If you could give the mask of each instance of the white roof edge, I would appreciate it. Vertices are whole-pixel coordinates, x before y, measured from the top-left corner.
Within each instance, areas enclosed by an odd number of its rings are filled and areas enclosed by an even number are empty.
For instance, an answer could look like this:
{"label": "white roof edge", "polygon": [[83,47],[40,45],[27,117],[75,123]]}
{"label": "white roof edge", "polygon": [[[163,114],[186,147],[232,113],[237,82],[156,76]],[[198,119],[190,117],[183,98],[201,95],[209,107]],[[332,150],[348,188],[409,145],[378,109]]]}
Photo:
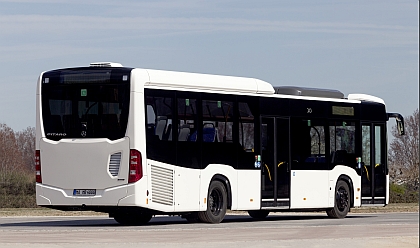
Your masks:
{"label": "white roof edge", "polygon": [[184,72],[166,71],[162,70],[144,69],[148,73],[150,80],[145,83],[145,86],[170,88],[179,89],[181,88],[208,91],[217,91],[228,92],[245,93],[268,94],[274,94],[274,89],[272,85],[267,82],[258,79],[252,78],[204,74]]}
{"label": "white roof edge", "polygon": [[378,97],[366,94],[349,94],[348,97],[349,100],[353,100],[368,101],[373,102],[380,103],[384,105],[386,105],[385,104],[384,100]]}

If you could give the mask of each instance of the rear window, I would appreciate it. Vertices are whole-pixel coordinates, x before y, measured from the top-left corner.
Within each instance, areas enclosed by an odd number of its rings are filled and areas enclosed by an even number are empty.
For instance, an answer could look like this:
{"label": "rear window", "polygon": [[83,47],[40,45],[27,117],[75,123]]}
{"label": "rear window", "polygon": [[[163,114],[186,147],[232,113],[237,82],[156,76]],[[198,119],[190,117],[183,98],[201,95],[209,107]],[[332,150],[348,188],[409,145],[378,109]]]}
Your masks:
{"label": "rear window", "polygon": [[130,90],[130,73],[131,69],[125,68],[78,68],[76,69],[67,69],[52,71],[44,73],[42,80],[42,114],[45,134],[48,139],[55,140],[59,140],[63,138],[107,138],[111,140],[115,140],[124,137],[126,131],[128,119]]}

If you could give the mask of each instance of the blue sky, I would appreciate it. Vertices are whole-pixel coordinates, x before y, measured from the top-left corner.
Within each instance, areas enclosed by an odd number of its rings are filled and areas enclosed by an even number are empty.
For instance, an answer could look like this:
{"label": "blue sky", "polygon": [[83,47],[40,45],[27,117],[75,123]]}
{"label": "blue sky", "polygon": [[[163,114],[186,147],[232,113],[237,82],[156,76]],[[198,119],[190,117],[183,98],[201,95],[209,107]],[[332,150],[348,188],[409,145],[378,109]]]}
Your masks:
{"label": "blue sky", "polygon": [[86,66],[91,62],[106,61],[118,62],[125,66],[260,78],[276,86],[287,85],[321,88],[338,89],[346,95],[350,93],[362,93],[374,95],[385,100],[388,111],[410,116],[419,105],[419,2],[414,0],[331,1],[261,0],[256,1],[232,0],[193,1],[189,0],[152,0],[148,1],[112,0],[95,1],[89,0],[0,0],[0,123],[5,123],[16,131],[35,125],[35,92],[36,80],[42,71],[65,67]]}

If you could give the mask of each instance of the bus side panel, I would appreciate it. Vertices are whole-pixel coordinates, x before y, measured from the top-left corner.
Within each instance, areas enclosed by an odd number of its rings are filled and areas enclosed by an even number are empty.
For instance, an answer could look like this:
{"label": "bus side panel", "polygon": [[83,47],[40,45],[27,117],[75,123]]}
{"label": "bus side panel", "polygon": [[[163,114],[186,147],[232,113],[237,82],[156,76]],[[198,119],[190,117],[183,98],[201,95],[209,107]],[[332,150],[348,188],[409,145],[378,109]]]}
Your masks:
{"label": "bus side panel", "polygon": [[216,175],[220,175],[226,177],[231,185],[232,195],[232,209],[237,209],[238,195],[235,189],[238,182],[237,178],[237,174],[235,170],[231,166],[218,164],[209,164],[206,168],[202,170],[201,174],[200,193],[200,206],[199,211],[204,211],[207,209],[207,205],[208,191],[212,178]]}
{"label": "bus side panel", "polygon": [[119,200],[118,205],[119,206],[135,206],[139,207],[150,208],[149,204],[148,206],[149,200],[147,194],[147,183],[148,181],[147,176],[143,176],[143,178],[137,182],[132,184],[127,185],[127,196]]}
{"label": "bus side panel", "polygon": [[389,174],[387,174],[386,177],[386,200],[385,204],[388,205],[389,203],[389,187],[390,189],[389,184],[390,186],[389,181]]}
{"label": "bus side panel", "polygon": [[324,208],[328,205],[329,189],[328,174],[330,173],[327,171],[311,170],[303,171],[305,170],[291,170],[291,209],[316,208]]}
{"label": "bus side panel", "polygon": [[[144,113],[145,109],[144,104],[144,84],[149,81],[149,78],[146,70],[140,69],[133,69],[131,73],[130,102],[130,107],[127,127],[126,136],[130,138],[130,149],[135,149],[141,152],[143,160],[144,162],[146,159],[146,139],[145,137],[146,133],[145,118]],[[143,176],[146,176],[148,172],[145,167],[145,163],[143,163]]]}
{"label": "bus side panel", "polygon": [[237,208],[232,208],[232,210],[253,210],[260,209],[261,197],[261,170],[237,170],[237,174],[238,182],[236,187],[232,185],[232,191],[237,190],[237,198]]}
{"label": "bus side panel", "polygon": [[[148,200],[149,208],[160,211],[165,212],[173,212],[175,209],[175,186],[174,181],[175,169],[173,165],[168,164],[148,159],[147,160],[147,170],[148,178],[147,189],[149,192],[148,196]],[[187,194],[189,192],[183,192]]]}
{"label": "bus side panel", "polygon": [[201,171],[197,169],[192,169],[180,167],[175,166],[175,173],[174,178],[175,184],[175,211],[179,212],[194,211],[199,211],[199,203],[200,175]]}
{"label": "bus side panel", "polygon": [[328,207],[334,207],[335,193],[335,189],[337,182],[338,178],[342,175],[344,175],[350,178],[353,184],[352,186],[353,190],[353,197],[354,207],[360,207],[361,205],[361,179],[354,169],[350,168],[350,167],[338,165],[333,168],[329,173],[329,184],[330,188],[329,193]]}
{"label": "bus side panel", "polygon": [[40,137],[45,137],[44,133],[43,132],[43,124],[41,121],[42,112],[41,105],[41,82],[43,73],[42,72],[38,79],[36,93],[36,137],[37,137],[35,142],[36,146],[36,150],[39,150],[39,143]]}

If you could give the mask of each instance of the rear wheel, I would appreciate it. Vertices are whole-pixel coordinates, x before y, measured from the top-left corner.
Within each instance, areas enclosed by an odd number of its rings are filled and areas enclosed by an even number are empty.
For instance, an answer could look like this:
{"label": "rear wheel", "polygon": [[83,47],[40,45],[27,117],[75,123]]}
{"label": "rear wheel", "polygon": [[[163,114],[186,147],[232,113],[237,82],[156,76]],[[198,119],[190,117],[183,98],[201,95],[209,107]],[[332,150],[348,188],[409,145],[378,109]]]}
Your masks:
{"label": "rear wheel", "polygon": [[212,181],[210,185],[207,200],[207,210],[203,212],[198,212],[198,217],[202,222],[213,223],[220,223],[224,218],[226,213],[227,205],[227,194],[226,189],[223,183],[219,181]]}
{"label": "rear wheel", "polygon": [[350,192],[349,187],[347,183],[341,180],[339,181],[338,181],[336,186],[335,197],[334,208],[327,210],[327,214],[329,217],[336,218],[345,218],[350,209]]}
{"label": "rear wheel", "polygon": [[269,213],[269,211],[265,210],[249,210],[248,213],[252,218],[257,219],[263,219],[267,217]]}
{"label": "rear wheel", "polygon": [[147,224],[150,220],[152,218],[152,214],[144,213],[137,213],[133,214],[123,213],[121,214],[117,214],[114,216],[114,220],[118,222],[119,224],[124,225],[140,225]]}

